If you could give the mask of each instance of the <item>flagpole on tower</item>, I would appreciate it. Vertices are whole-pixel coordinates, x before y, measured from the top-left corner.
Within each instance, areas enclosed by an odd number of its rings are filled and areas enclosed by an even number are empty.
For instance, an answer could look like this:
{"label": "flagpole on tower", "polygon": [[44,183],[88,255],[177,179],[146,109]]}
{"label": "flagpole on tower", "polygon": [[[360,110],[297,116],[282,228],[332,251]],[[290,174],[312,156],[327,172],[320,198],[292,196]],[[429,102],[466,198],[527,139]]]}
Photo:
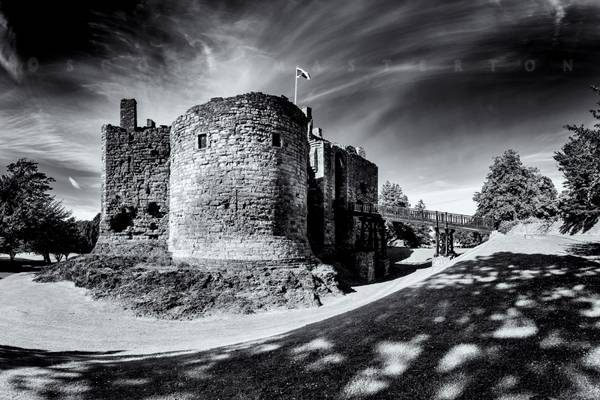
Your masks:
{"label": "flagpole on tower", "polygon": [[305,70],[298,66],[296,66],[295,72],[295,76],[294,97],[294,104],[297,105],[297,100],[298,82],[298,78],[301,77],[305,79],[310,80],[311,78],[310,74]]}
{"label": "flagpole on tower", "polygon": [[297,96],[298,78],[298,66],[296,66],[295,71],[295,79],[294,96],[294,104],[297,105]]}

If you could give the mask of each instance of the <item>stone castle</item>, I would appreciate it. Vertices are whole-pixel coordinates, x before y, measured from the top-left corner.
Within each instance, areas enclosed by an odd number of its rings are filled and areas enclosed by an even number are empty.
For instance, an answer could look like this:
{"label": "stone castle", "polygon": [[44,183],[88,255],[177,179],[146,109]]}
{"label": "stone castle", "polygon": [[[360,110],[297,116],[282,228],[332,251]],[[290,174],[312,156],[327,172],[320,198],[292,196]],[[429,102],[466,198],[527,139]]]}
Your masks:
{"label": "stone castle", "polygon": [[354,213],[354,205],[378,203],[378,167],[366,159],[364,150],[350,146],[342,147],[323,138],[322,130],[313,126],[311,108],[300,109],[286,98],[258,93],[251,93],[228,98],[215,98],[204,104],[193,107],[175,120],[172,126],[157,126],[149,119],[144,127],[137,126],[137,105],[134,99],[121,100],[120,126],[105,125],[102,129],[102,217],[96,253],[120,255],[168,256],[174,261],[209,269],[234,268],[238,265],[290,266],[299,263],[322,262],[341,265],[368,281],[384,275],[387,269],[384,223],[378,215]]}

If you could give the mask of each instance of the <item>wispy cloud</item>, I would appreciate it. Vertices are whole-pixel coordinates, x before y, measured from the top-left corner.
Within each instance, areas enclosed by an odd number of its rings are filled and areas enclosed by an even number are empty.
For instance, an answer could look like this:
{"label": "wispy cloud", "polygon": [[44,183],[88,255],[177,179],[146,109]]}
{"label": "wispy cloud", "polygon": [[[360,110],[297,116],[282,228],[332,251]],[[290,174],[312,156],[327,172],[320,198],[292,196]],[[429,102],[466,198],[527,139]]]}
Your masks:
{"label": "wispy cloud", "polygon": [[[0,15],[0,66],[10,72],[10,79],[0,80],[0,161],[3,165],[18,157],[34,158],[57,179],[55,190],[70,206],[90,214],[99,207],[100,147],[100,126],[105,123],[118,121],[118,100],[124,96],[138,99],[140,121],[147,117],[167,125],[188,108],[214,97],[256,91],[292,96],[294,65],[303,65],[314,75],[312,81],[300,83],[300,102],[312,106],[317,123],[333,141],[365,146],[369,157],[380,166],[380,180],[390,179],[403,185],[413,202],[422,196],[428,204],[449,207],[449,211],[467,212],[473,205],[470,192],[478,190],[493,156],[512,146],[549,176],[557,173],[548,156],[565,138],[548,132],[560,132],[565,123],[582,121],[593,101],[586,88],[598,78],[600,4],[590,0],[523,0],[399,2],[390,0],[340,2],[282,1],[275,6],[249,2],[212,4],[189,0],[168,3],[151,0],[140,3],[133,12],[97,12],[85,27],[87,48],[42,62],[38,70],[23,75],[19,85],[15,84],[15,71],[22,67],[9,33],[10,21]],[[575,72],[566,75],[560,70],[563,56],[575,59]],[[523,60],[535,59],[538,68],[533,74],[523,71]],[[491,71],[490,60],[494,60],[497,71]],[[74,176],[80,190],[71,182]],[[457,59],[462,69],[456,72]]]}
{"label": "wispy cloud", "polygon": [[[21,61],[17,54],[15,46],[15,37],[14,33],[10,27],[7,20],[4,15],[0,11],[0,65],[8,74],[11,78],[17,81],[20,81],[22,77],[22,68]],[[1,8],[1,2],[0,4],[0,10]]]}
{"label": "wispy cloud", "polygon": [[79,184],[75,179],[70,176],[69,175],[68,179],[70,183],[75,189],[80,190],[81,190],[81,188]]}
{"label": "wispy cloud", "polygon": [[529,154],[525,155],[521,157],[522,161],[529,163],[531,162],[536,163],[550,162],[554,162],[553,155],[554,157],[554,152],[535,152],[537,153]]}

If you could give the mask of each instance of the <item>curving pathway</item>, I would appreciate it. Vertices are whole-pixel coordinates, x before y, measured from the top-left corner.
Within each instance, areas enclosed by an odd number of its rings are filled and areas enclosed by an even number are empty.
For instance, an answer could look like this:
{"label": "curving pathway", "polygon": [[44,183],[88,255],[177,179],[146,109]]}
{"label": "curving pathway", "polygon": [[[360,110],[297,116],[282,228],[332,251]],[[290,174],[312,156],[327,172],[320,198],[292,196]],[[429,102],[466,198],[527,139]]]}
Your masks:
{"label": "curving pathway", "polygon": [[0,344],[28,348],[36,348],[54,351],[120,351],[137,354],[170,351],[203,350],[281,334],[331,317],[358,308],[422,280],[448,267],[448,265],[441,267],[431,267],[418,270],[409,275],[390,281],[355,287],[354,292],[344,296],[325,299],[324,306],[314,309],[283,310],[260,313],[252,315],[222,315],[187,321],[172,321],[138,317],[107,300],[92,300],[85,289],[75,287],[72,282],[42,283],[33,282],[33,273],[16,274],[0,279]]}

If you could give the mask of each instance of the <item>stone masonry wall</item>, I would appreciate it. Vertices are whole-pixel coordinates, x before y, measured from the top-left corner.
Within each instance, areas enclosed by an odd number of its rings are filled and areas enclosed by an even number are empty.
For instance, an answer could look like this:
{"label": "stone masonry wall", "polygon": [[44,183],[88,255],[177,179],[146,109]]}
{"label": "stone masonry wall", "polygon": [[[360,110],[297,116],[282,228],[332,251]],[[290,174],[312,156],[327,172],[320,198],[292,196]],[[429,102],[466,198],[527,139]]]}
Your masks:
{"label": "stone masonry wall", "polygon": [[356,215],[352,209],[352,203],[361,203],[376,204],[378,199],[378,169],[376,165],[365,158],[365,149],[348,146],[344,147],[331,143],[323,138],[321,129],[315,128],[308,132],[310,151],[309,159],[314,178],[311,189],[313,194],[311,198],[309,221],[311,243],[317,252],[317,256],[329,261],[337,260],[355,272],[361,279],[369,281],[384,276],[387,270],[386,264],[387,260],[383,224],[383,220],[377,215]]}
{"label": "stone masonry wall", "polygon": [[345,168],[347,172],[346,177],[347,181],[345,186],[347,190],[346,198],[348,202],[359,203],[366,203],[377,204],[378,200],[378,169],[377,165],[359,155],[356,149],[352,146],[347,146],[343,149],[336,146],[335,151],[345,153],[346,164]]}
{"label": "stone masonry wall", "polygon": [[169,126],[136,128],[136,119],[135,100],[124,100],[121,104],[121,123],[125,128],[108,125],[102,126],[102,196],[101,200],[102,214],[99,239],[94,252],[99,253],[123,255],[135,254],[148,256],[166,251],[166,243],[168,235],[169,187],[169,157],[170,153]]}
{"label": "stone masonry wall", "polygon": [[337,247],[350,251],[358,247],[364,247],[359,243],[357,243],[355,234],[356,224],[353,220],[351,207],[353,203],[363,203],[376,204],[378,193],[378,170],[375,164],[358,155],[354,147],[350,146],[344,148],[333,146],[335,173],[335,192],[333,201],[335,205],[336,243]]}
{"label": "stone masonry wall", "polygon": [[352,203],[377,204],[378,200],[378,169],[376,165],[360,155],[356,148],[349,146],[344,148],[338,147],[334,149],[339,158],[344,160],[344,173],[339,175],[343,176],[345,180],[343,185],[345,193],[341,202],[336,221],[344,227],[342,233],[338,229],[337,245],[341,252],[340,259],[354,270],[364,279],[370,281],[385,275],[387,258],[385,248],[386,244],[382,235],[383,229],[383,220],[377,216],[357,216],[343,211],[346,206],[350,209]]}
{"label": "stone masonry wall", "polygon": [[[170,227],[169,248],[175,260],[204,263],[205,260],[275,260],[284,261],[313,258],[307,238],[307,174],[308,142],[306,136],[307,119],[299,109],[285,98],[256,93],[252,93],[229,98],[216,98],[205,104],[193,107],[175,121],[171,132]],[[206,148],[199,148],[200,135],[206,135]]]}
{"label": "stone masonry wall", "polygon": [[314,182],[316,194],[312,200],[318,204],[311,204],[314,215],[309,216],[313,229],[312,236],[315,236],[315,240],[311,240],[319,250],[319,257],[329,258],[335,255],[335,227],[334,216],[335,182],[334,155],[331,142],[311,136],[309,141],[310,147],[310,165],[314,174]]}
{"label": "stone masonry wall", "polygon": [[309,231],[311,243],[318,257],[328,261],[339,261],[363,280],[370,281],[383,276],[387,273],[387,259],[383,220],[376,214],[359,215],[353,212],[352,203],[376,204],[378,199],[378,167],[367,159],[364,149],[334,144],[324,139],[322,129],[314,128],[308,131],[310,150],[309,160],[314,177],[311,188],[313,194],[310,199]]}

